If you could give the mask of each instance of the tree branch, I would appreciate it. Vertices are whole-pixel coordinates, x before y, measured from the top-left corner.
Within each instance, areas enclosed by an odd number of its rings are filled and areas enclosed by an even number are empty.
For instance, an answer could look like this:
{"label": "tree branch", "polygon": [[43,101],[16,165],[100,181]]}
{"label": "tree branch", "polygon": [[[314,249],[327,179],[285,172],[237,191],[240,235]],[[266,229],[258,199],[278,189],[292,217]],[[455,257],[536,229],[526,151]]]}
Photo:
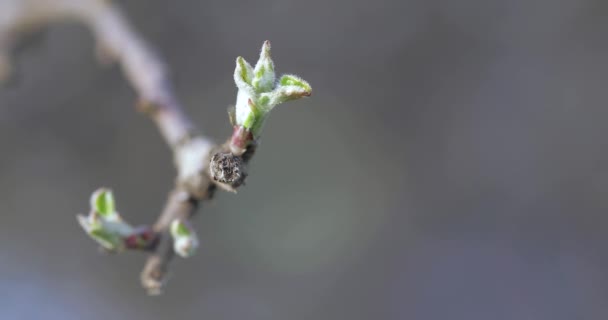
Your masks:
{"label": "tree branch", "polygon": [[[267,113],[276,105],[282,102],[310,95],[310,86],[300,78],[290,75],[284,76],[275,84],[274,65],[270,57],[270,42],[265,43],[254,74],[251,66],[241,58],[237,59],[235,78],[239,91],[236,114],[231,114],[231,120],[235,120],[233,134],[223,145],[217,146],[209,139],[201,135],[186,115],[170,84],[164,64],[133,29],[117,7],[104,0],[8,0],[0,3],[0,79],[10,71],[8,55],[11,48],[12,36],[60,20],[74,20],[85,24],[95,36],[98,56],[105,62],[116,61],[139,97],[137,109],[151,118],[172,150],[177,171],[177,176],[164,208],[152,227],[131,228],[114,209],[113,198],[109,190],[101,189],[94,193],[91,212],[88,217],[79,216],[80,223],[91,236],[110,250],[133,249],[152,252],[141,274],[142,285],[151,294],[158,294],[164,284],[169,264],[176,252],[187,256],[194,241],[187,241],[183,251],[175,237],[173,226],[189,226],[188,220],[193,216],[200,201],[210,199],[217,187],[233,192],[242,184],[247,175],[246,166],[256,150],[256,140]],[[176,231],[194,237],[189,230]]]}
{"label": "tree branch", "polygon": [[171,238],[168,234],[168,228],[174,219],[188,219],[194,214],[198,201],[210,197],[213,184],[207,173],[212,150],[216,148],[209,138],[196,134],[197,130],[186,115],[170,84],[164,64],[135,31],[117,8],[105,1],[93,0],[32,0],[4,2],[0,4],[0,14],[6,15],[0,25],[0,76],[7,76],[10,69],[8,54],[10,50],[10,34],[26,32],[54,21],[67,19],[76,20],[88,26],[95,36],[98,53],[105,62],[114,61],[119,63],[126,77],[139,96],[138,109],[149,116],[157,126],[165,140],[174,153],[175,165],[178,171],[175,187],[168,197],[165,207],[152,229],[158,238],[155,246],[145,248],[153,251],[141,275],[142,285],[151,293],[158,293],[173,253]]}

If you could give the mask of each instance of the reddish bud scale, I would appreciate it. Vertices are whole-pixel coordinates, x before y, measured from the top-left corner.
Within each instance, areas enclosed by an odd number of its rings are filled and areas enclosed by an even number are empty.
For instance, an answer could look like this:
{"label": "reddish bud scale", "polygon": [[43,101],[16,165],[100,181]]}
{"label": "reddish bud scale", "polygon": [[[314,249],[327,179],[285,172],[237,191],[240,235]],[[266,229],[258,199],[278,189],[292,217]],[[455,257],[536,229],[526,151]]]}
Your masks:
{"label": "reddish bud scale", "polygon": [[139,236],[136,234],[132,234],[124,239],[125,245],[128,248],[138,248],[139,246]]}
{"label": "reddish bud scale", "polygon": [[231,138],[230,147],[231,152],[235,155],[238,156],[242,155],[246,150],[249,145],[253,140],[253,136],[251,132],[242,126],[234,126],[234,130]]}
{"label": "reddish bud scale", "polygon": [[155,237],[155,233],[151,229],[147,228],[142,228],[137,230],[132,234],[125,238],[124,239],[125,247],[131,249],[143,249],[147,247],[154,241]]}

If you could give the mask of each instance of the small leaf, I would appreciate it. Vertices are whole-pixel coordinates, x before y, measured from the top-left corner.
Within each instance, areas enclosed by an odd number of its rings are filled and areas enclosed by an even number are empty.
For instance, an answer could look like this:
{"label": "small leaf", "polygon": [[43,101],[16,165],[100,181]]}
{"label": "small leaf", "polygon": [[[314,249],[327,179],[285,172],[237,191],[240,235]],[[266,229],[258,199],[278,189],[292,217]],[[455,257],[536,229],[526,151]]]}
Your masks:
{"label": "small leaf", "polygon": [[279,97],[281,103],[284,102],[298,99],[303,97],[307,97],[311,95],[311,92],[299,86],[290,85],[286,86],[281,86],[276,90]]}
{"label": "small leaf", "polygon": [[82,215],[77,216],[78,221],[81,226],[90,237],[97,242],[106,249],[114,251],[121,250],[123,245],[122,236],[111,229],[106,228],[105,224],[102,217],[93,212],[88,216],[86,217]]}
{"label": "small leaf", "polygon": [[310,96],[311,92],[300,86],[290,85],[286,85],[277,87],[276,89],[269,93],[265,93],[261,94],[260,101],[266,101],[268,102],[260,106],[264,110],[262,111],[266,113],[273,109],[276,106],[282,103],[289,101],[298,99],[304,97]]}
{"label": "small leaf", "polygon": [[252,90],[251,83],[253,79],[253,70],[251,66],[244,58],[239,56],[236,60],[236,66],[234,74],[234,79],[236,84],[239,89],[248,90]]}
{"label": "small leaf", "polygon": [[95,221],[93,221],[90,219],[90,215],[89,217],[79,214],[78,216],[77,214],[77,219],[82,228],[88,233],[88,232],[92,227],[95,223]]}
{"label": "small leaf", "polygon": [[122,250],[123,246],[123,240],[118,236],[104,229],[93,229],[87,234],[96,241],[102,246],[106,249],[113,251],[118,251]]}
{"label": "small leaf", "polygon": [[116,213],[114,198],[112,193],[110,190],[102,188],[93,193],[92,198],[92,206],[95,211],[99,213],[102,217],[107,219],[113,217]]}
{"label": "small leaf", "polygon": [[301,88],[303,91],[308,93],[308,97],[312,93],[312,89],[310,85],[306,81],[299,77],[295,75],[284,75],[279,79],[279,84],[282,86],[295,86]]}
{"label": "small leaf", "polygon": [[242,125],[246,128],[249,129],[253,128],[258,121],[260,120],[261,116],[262,116],[260,111],[250,98],[248,101],[248,106],[250,110],[249,114],[248,115]]}
{"label": "small leaf", "polygon": [[259,92],[267,92],[273,89],[275,80],[274,63],[271,58],[270,49],[271,49],[269,41],[265,41],[261,50],[260,56],[254,70],[254,77],[252,83],[253,87]]}

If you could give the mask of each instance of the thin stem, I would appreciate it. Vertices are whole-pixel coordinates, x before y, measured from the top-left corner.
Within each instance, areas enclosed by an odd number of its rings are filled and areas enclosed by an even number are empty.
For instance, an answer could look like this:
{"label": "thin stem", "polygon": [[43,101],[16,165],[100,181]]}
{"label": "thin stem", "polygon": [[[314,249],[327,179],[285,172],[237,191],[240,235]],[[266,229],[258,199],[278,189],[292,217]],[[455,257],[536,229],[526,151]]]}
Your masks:
{"label": "thin stem", "polygon": [[165,279],[169,264],[174,256],[173,245],[171,237],[169,233],[169,227],[172,221],[176,219],[189,219],[194,215],[199,201],[191,197],[189,193],[183,190],[175,189],[169,195],[164,209],[152,229],[157,232],[159,236],[158,242],[154,252],[149,257],[141,274],[141,282],[143,287],[147,290],[149,294],[159,294]]}

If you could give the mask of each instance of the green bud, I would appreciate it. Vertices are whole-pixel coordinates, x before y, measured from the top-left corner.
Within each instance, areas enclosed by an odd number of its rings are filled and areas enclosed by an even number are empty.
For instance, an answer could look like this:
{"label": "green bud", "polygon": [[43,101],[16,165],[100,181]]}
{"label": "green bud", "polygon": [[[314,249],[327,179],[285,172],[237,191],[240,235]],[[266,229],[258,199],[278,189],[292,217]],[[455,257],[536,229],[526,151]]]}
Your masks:
{"label": "green bud", "polygon": [[94,192],[91,197],[91,210],[88,216],[81,215],[77,215],[78,222],[88,235],[106,249],[112,251],[120,251],[124,249],[124,239],[133,233],[133,229],[128,223],[124,222],[120,215],[116,212],[114,199],[111,191],[103,188]]}
{"label": "green bud", "polygon": [[268,114],[275,106],[284,102],[310,96],[312,92],[311,86],[301,78],[294,75],[285,75],[280,78],[278,82],[275,82],[275,67],[270,55],[270,41],[265,41],[262,47],[259,59],[253,71],[250,65],[241,57],[237,58],[235,74],[235,82],[238,89],[237,98],[234,115],[230,120],[234,120],[234,126],[243,128],[252,134],[253,139],[257,139],[260,135],[263,124]]}
{"label": "green bud", "polygon": [[108,221],[102,216],[93,211],[88,216],[78,215],[77,218],[82,228],[86,231],[88,235],[106,249],[112,251],[120,251],[124,249],[124,238],[133,232],[132,227],[123,221]]}
{"label": "green bud", "polygon": [[170,233],[173,239],[174,249],[175,252],[182,257],[185,258],[192,256],[198,246],[198,239],[196,234],[194,230],[185,222],[179,219],[175,219],[171,224],[170,229]]}

